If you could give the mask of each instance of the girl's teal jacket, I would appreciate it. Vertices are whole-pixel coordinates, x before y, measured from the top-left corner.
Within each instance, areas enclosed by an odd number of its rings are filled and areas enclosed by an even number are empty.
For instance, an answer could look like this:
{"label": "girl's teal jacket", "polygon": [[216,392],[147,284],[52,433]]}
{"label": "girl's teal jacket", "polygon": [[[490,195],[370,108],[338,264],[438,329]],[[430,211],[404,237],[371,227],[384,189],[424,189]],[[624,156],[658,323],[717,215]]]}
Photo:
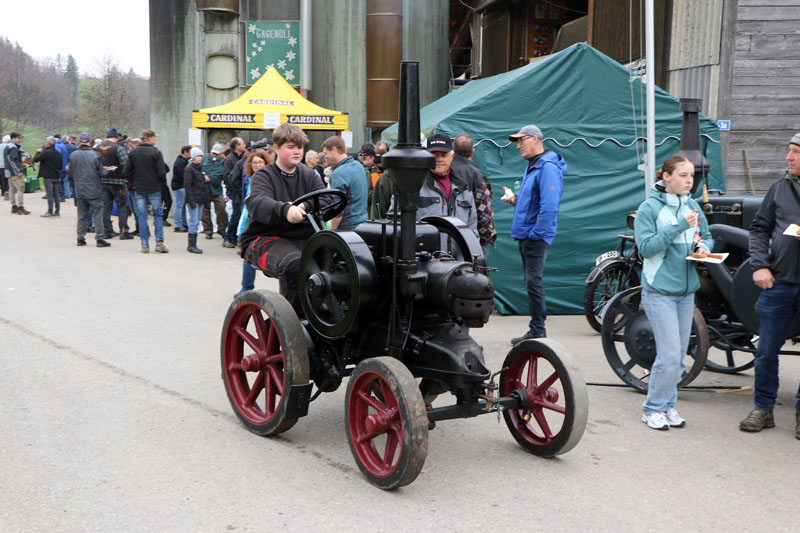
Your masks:
{"label": "girl's teal jacket", "polygon": [[[666,193],[663,181],[658,181],[651,190],[651,196],[639,206],[635,220],[635,241],[644,259],[642,282],[643,289],[669,295],[681,296],[696,292],[700,286],[694,262],[685,260],[697,245],[711,251],[713,244],[706,219],[698,203],[688,195],[682,196]],[[694,210],[698,209],[698,225],[691,229],[684,216]],[[696,236],[699,232],[700,241],[696,243]]]}

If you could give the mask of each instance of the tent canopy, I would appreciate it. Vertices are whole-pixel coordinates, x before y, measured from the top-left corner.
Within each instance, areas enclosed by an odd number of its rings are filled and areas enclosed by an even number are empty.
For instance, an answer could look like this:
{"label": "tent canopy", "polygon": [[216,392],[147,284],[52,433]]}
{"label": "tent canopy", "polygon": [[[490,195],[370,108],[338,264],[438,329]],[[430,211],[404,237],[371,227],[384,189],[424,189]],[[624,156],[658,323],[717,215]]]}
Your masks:
{"label": "tent canopy", "polygon": [[307,130],[348,130],[349,124],[348,115],[339,111],[326,109],[315,104],[302,97],[280,74],[275,68],[269,68],[250,89],[237,99],[224,105],[202,109],[192,113],[192,128],[244,129],[272,129],[281,123],[288,122]]}
{"label": "tent canopy", "polygon": [[[528,314],[528,303],[517,242],[509,236],[513,207],[499,200],[504,185],[514,190],[527,165],[508,136],[527,124],[535,124],[543,130],[545,148],[562,154],[568,166],[558,222],[558,233],[548,254],[544,275],[548,313],[582,313],[584,281],[599,254],[615,248],[619,241],[616,235],[627,232],[625,217],[645,199],[643,172],[637,166],[644,162],[645,141],[645,89],[640,79],[631,80],[629,71],[617,62],[584,43],[580,43],[521,68],[492,77],[473,81],[423,108],[420,119],[423,135],[469,133],[476,147],[474,161],[483,169],[493,186],[495,222],[499,236],[496,248],[490,249],[489,264],[500,269],[492,277],[495,287],[495,305],[501,313]],[[683,114],[676,98],[656,86],[656,165],[679,150]],[[700,115],[701,149],[712,166],[707,179],[709,189],[724,189],[718,129],[713,119]],[[396,142],[397,124],[384,131],[383,138],[390,143]]]}

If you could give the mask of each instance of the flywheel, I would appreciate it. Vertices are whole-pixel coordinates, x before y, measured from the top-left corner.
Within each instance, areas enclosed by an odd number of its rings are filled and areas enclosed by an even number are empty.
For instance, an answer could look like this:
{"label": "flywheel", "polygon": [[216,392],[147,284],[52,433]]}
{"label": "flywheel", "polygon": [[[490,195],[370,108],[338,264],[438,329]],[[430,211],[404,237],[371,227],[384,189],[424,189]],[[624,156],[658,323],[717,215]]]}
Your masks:
{"label": "flywheel", "polygon": [[357,326],[359,317],[368,316],[375,306],[377,279],[375,263],[369,248],[360,236],[353,232],[337,232],[324,230],[313,235],[304,247],[299,270],[300,300],[309,324],[323,337],[334,339],[342,337]]}

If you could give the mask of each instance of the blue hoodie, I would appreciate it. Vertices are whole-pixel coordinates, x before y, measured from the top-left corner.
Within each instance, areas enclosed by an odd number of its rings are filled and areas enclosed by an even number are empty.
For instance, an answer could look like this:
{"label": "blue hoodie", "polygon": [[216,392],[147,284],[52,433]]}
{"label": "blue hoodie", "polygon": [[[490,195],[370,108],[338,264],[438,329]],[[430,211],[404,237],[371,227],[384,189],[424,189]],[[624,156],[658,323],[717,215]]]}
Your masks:
{"label": "blue hoodie", "polygon": [[[651,196],[639,206],[635,220],[635,241],[644,259],[642,282],[642,289],[669,295],[681,296],[696,292],[700,286],[694,263],[685,259],[695,248],[695,233],[699,231],[701,240],[697,245],[711,251],[713,243],[707,221],[698,203],[688,195],[680,196],[665,192],[663,180],[656,183],[651,190]],[[693,210],[698,209],[698,226],[691,229],[684,216]]]}
{"label": "blue hoodie", "polygon": [[563,192],[563,179],[567,170],[567,166],[561,154],[547,150],[541,154],[533,165],[529,165],[522,180],[522,184],[517,196],[512,222],[511,234],[513,238],[520,240],[526,239],[537,240],[543,240],[550,246],[556,234],[559,205]]}

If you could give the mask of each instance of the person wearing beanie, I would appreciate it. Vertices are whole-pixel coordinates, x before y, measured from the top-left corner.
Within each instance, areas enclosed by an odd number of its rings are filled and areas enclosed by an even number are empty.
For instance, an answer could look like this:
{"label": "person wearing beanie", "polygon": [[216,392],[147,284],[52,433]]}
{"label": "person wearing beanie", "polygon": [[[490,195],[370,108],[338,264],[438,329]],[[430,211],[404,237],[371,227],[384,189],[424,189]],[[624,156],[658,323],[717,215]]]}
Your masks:
{"label": "person wearing beanie", "polygon": [[207,184],[208,194],[208,202],[203,206],[201,220],[206,239],[212,239],[214,231],[211,216],[211,203],[213,205],[217,226],[217,233],[224,238],[228,223],[228,216],[224,206],[227,200],[223,193],[224,154],[221,144],[217,143],[212,146],[211,152],[205,155],[202,164],[202,169],[208,178]]}
{"label": "person wearing beanie", "polygon": [[209,179],[203,171],[202,166],[204,155],[202,150],[197,147],[192,147],[189,154],[190,162],[184,170],[183,175],[184,177],[183,186],[185,190],[185,202],[188,207],[188,243],[187,250],[191,253],[201,254],[203,251],[197,247],[197,231],[202,209],[208,202],[208,195],[207,182]]}
{"label": "person wearing beanie", "polygon": [[[800,306],[800,230],[791,231],[800,221],[800,132],[791,138],[787,155],[788,169],[783,177],[772,184],[764,198],[751,224],[749,236],[749,252],[755,285],[762,289],[755,306],[759,326],[758,333],[759,339],[755,356],[753,396],[754,408],[748,416],[740,422],[740,429],[749,433],[776,426],[773,408],[776,402],[779,383],[778,366],[778,352],[789,334],[789,327]],[[798,389],[795,411],[795,436],[800,440],[800,389]]]}

